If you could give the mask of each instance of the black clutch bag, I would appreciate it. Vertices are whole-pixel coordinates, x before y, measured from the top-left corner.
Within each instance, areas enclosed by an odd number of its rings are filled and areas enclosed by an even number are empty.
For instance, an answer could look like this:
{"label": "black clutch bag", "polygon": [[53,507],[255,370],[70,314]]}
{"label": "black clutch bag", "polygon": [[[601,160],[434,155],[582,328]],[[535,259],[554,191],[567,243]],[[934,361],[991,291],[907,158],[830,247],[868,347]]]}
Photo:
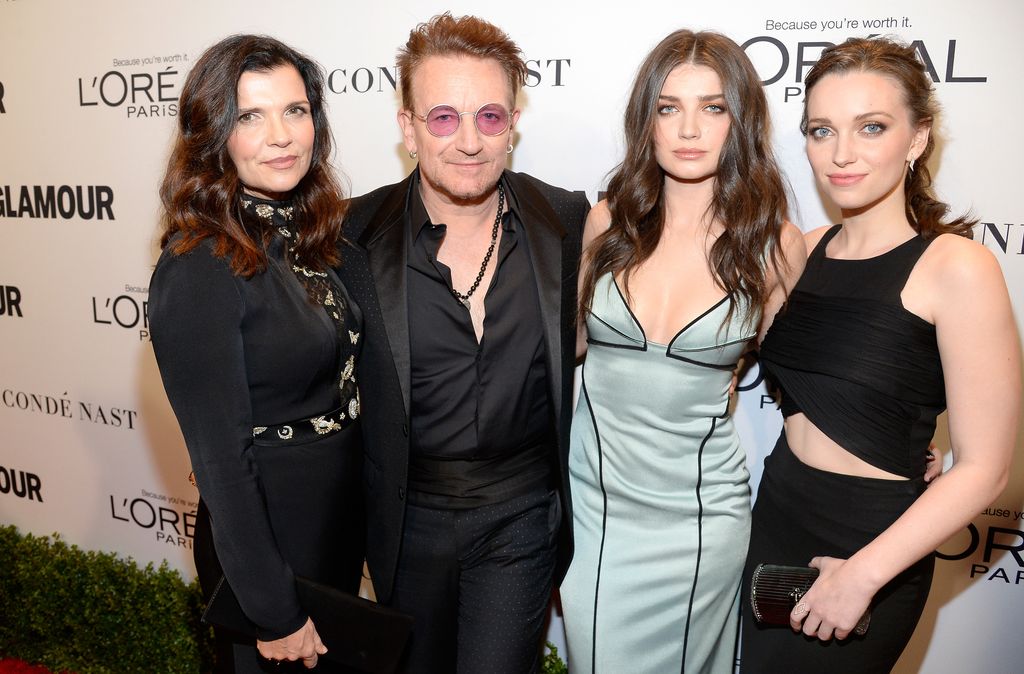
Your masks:
{"label": "black clutch bag", "polygon": [[[820,574],[818,570],[810,567],[800,567],[773,565],[761,563],[756,567],[751,577],[750,594],[750,603],[757,622],[763,625],[775,626],[790,625],[790,613]],[[863,637],[867,630],[870,622],[870,612],[866,611],[852,632]]]}
{"label": "black clutch bag", "polygon": [[[302,577],[296,577],[296,587],[300,602],[314,622],[317,632],[328,651],[322,658],[366,672],[389,673],[396,671],[413,624],[413,618],[409,615]],[[244,614],[230,585],[223,576],[215,588],[202,617],[203,622],[255,640],[258,628]]]}

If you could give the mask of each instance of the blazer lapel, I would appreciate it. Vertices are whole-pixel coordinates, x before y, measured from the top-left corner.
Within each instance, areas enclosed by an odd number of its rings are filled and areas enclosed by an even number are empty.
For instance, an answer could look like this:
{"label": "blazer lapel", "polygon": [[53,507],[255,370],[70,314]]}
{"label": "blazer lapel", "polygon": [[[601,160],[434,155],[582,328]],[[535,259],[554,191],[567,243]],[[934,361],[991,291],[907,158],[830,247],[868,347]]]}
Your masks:
{"label": "blazer lapel", "polygon": [[407,300],[407,229],[404,216],[407,193],[410,182],[408,178],[396,186],[395,190],[383,203],[357,242],[366,249],[370,271],[374,281],[384,325],[397,373],[402,393],[406,417],[410,409],[410,351]]}
{"label": "blazer lapel", "polygon": [[562,279],[564,275],[562,267],[562,242],[567,232],[545,197],[534,187],[511,172],[505,172],[506,179],[512,184],[522,212],[531,261],[537,285],[545,340],[550,395],[558,426],[562,424],[561,414],[564,371],[561,365],[563,348],[561,327],[563,307]]}

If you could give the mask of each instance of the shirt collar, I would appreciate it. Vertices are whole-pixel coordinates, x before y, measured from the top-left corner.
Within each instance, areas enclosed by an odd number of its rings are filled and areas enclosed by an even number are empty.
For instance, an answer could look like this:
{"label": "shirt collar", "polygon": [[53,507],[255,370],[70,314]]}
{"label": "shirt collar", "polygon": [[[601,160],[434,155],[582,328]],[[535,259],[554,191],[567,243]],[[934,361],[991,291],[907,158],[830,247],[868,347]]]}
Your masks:
{"label": "shirt collar", "polygon": [[[409,215],[412,238],[414,242],[423,230],[428,225],[440,223],[432,223],[423,203],[420,191],[420,175],[418,167],[414,174],[407,200],[407,206],[406,211]],[[522,222],[519,202],[503,171],[500,181],[505,193],[505,198],[507,206],[507,210],[513,217],[503,217],[503,227],[507,230],[515,231],[517,223]]]}

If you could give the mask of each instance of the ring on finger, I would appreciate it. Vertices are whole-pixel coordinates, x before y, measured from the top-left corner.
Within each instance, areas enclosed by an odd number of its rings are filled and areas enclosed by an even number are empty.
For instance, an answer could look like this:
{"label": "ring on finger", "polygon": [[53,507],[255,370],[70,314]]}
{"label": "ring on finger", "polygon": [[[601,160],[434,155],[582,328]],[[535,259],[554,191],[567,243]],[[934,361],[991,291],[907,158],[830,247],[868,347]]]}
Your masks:
{"label": "ring on finger", "polygon": [[809,609],[808,605],[804,602],[798,602],[794,608],[792,613],[794,617],[800,618],[805,617],[809,613]]}

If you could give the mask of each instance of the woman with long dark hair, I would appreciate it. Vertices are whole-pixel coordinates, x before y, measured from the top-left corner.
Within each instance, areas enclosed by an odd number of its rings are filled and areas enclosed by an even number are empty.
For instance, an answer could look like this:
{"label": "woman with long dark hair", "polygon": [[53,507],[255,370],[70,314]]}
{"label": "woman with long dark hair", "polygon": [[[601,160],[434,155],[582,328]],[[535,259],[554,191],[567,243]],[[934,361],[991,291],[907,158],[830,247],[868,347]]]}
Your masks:
{"label": "woman with long dark hair", "polygon": [[[766,463],[755,506],[746,577],[760,563],[815,567],[820,575],[790,613],[791,629],[756,626],[749,606],[744,612],[742,667],[744,672],[890,672],[914,631],[928,595],[934,562],[931,552],[991,503],[1005,486],[1018,422],[1021,391],[1019,342],[1005,283],[997,262],[986,248],[970,240],[974,222],[964,217],[947,218],[948,206],[934,197],[928,163],[934,146],[933,127],[936,111],[930,78],[912,48],[886,39],[853,39],[826,50],[807,76],[803,125],[808,158],[820,191],[842,211],[842,223],[808,232],[806,270],[762,344],[761,362],[782,391],[783,432]],[[936,418],[947,407],[954,466],[925,490],[925,448],[934,433]],[[850,635],[869,610],[868,628],[864,636]]]}
{"label": "woman with long dark hair", "polygon": [[730,379],[740,357],[759,333],[763,316],[772,316],[800,271],[804,255],[801,233],[786,221],[787,195],[772,152],[767,103],[757,73],[740,47],[721,34],[680,30],[669,35],[646,57],[637,74],[625,115],[626,157],[610,179],[607,198],[592,210],[586,226],[580,288],[580,353],[586,352],[580,397],[572,428],[570,469],[576,551],[561,592],[572,672],[732,672],[737,632],[740,573],[749,530],[750,504],[745,457],[730,418]]}
{"label": "woman with long dark hair", "polygon": [[191,70],[180,97],[178,133],[161,189],[163,208],[163,251],[151,281],[149,311],[153,344],[166,392],[181,427],[201,497],[195,533],[195,559],[201,583],[208,596],[219,581],[226,583],[258,633],[255,642],[218,631],[218,672],[263,672],[268,664],[294,660],[312,668],[326,649],[296,594],[296,575],[354,592],[358,589],[363,552],[361,476],[362,448],[354,363],[359,347],[361,316],[334,272],[343,211],[342,193],[329,164],[332,142],[326,116],[321,70],[314,62],[279,41],[263,36],[237,35],[210,46]]}

